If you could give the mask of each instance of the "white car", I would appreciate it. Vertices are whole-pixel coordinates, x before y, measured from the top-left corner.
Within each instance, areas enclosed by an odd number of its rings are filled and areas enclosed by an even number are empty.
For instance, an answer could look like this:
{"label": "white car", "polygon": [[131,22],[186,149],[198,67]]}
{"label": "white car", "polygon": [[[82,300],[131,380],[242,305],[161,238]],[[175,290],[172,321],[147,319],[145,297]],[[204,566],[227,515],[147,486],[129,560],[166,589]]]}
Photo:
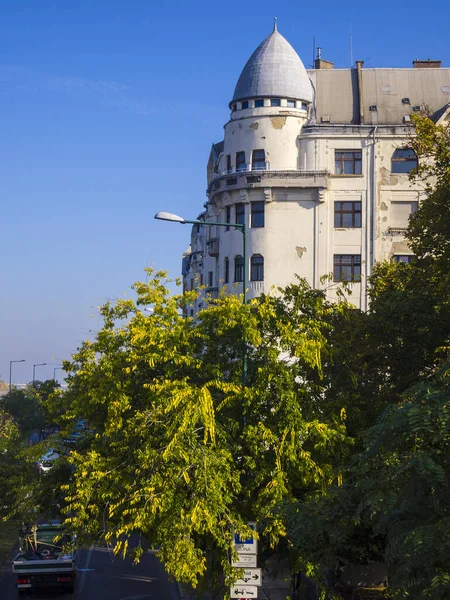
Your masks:
{"label": "white car", "polygon": [[37,463],[38,468],[41,473],[47,473],[54,465],[55,461],[59,458],[59,454],[52,449],[50,449],[47,453],[40,458]]}

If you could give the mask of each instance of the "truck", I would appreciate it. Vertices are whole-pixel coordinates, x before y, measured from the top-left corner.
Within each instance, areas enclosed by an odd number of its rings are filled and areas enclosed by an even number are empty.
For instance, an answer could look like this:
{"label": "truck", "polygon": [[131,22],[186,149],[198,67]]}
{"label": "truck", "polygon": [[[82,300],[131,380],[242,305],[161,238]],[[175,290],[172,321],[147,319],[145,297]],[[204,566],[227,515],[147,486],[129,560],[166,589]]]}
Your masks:
{"label": "truck", "polygon": [[56,587],[65,593],[73,593],[76,575],[76,551],[73,537],[63,531],[60,522],[50,522],[23,526],[19,540],[20,544],[18,555],[13,559],[12,571],[16,578],[16,585],[19,596],[24,596],[31,592],[40,588]]}

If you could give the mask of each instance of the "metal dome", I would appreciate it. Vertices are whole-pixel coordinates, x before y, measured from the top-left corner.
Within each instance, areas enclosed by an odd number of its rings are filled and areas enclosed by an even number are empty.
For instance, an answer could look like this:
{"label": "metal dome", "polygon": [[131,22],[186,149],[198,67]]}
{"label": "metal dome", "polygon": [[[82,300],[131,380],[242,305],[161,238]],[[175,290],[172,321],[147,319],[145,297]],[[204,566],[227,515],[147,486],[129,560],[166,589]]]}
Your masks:
{"label": "metal dome", "polygon": [[307,102],[312,102],[312,85],[300,57],[286,39],[279,33],[275,22],[273,31],[256,49],[246,64],[240,76],[235,89],[232,102],[248,98],[263,97],[277,97],[297,99]]}

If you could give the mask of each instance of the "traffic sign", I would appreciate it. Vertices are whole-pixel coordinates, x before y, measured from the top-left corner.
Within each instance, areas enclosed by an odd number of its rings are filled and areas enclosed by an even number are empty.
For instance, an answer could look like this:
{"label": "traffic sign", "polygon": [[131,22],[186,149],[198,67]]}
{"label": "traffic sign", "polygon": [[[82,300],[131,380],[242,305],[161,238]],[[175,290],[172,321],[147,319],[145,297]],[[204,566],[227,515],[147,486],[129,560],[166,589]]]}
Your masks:
{"label": "traffic sign", "polygon": [[231,599],[245,599],[250,598],[248,599],[258,598],[258,589],[256,586],[240,585],[231,586],[230,595]]}
{"label": "traffic sign", "polygon": [[[241,538],[241,535],[234,533],[234,549],[239,555],[244,554],[257,554],[257,540],[253,537],[245,538]],[[251,529],[256,530],[256,522],[249,522],[248,525]]]}
{"label": "traffic sign", "polygon": [[257,565],[257,558],[256,554],[239,554],[238,559],[237,561],[232,561],[232,566],[234,567],[245,568],[249,568],[256,567]]}
{"label": "traffic sign", "polygon": [[242,575],[235,581],[234,585],[237,586],[243,585],[258,586],[258,587],[262,585],[262,570],[259,568],[251,568],[249,569],[245,569]]}

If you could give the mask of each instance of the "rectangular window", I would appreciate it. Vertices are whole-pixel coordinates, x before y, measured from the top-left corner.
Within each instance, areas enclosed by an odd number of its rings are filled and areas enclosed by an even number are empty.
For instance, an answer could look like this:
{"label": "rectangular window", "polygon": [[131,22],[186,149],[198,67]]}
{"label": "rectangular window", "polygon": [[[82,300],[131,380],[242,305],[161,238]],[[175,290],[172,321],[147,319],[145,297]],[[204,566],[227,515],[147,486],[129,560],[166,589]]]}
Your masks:
{"label": "rectangular window", "polygon": [[335,150],[335,173],[339,175],[362,174],[362,151],[339,151]]}
{"label": "rectangular window", "polygon": [[288,98],[287,103],[287,107],[294,108],[296,107],[296,103],[295,100],[289,100]]}
{"label": "rectangular window", "polygon": [[236,256],[235,260],[234,279],[235,282],[243,282],[244,268],[244,260],[242,256]]}
{"label": "rectangular window", "polygon": [[241,225],[245,224],[245,205],[242,203],[237,203],[235,206],[235,223],[237,224],[241,224]]}
{"label": "rectangular window", "polygon": [[227,256],[224,261],[224,283],[228,284],[229,282],[229,260]]}
{"label": "rectangular window", "polygon": [[236,153],[236,171],[242,171],[246,170],[245,154],[246,153],[242,151]]}
{"label": "rectangular window", "polygon": [[253,150],[252,155],[252,170],[264,170],[266,166],[265,159],[265,152],[262,148],[257,150]]}
{"label": "rectangular window", "polygon": [[281,103],[280,99],[276,98],[272,98],[270,101],[270,106],[277,107],[281,105]]}
{"label": "rectangular window", "polygon": [[255,102],[255,108],[258,107],[264,107],[264,100],[262,99],[256,99]]}
{"label": "rectangular window", "polygon": [[241,109],[247,109],[249,105],[248,101],[243,101],[241,104]]}
{"label": "rectangular window", "polygon": [[392,228],[406,229],[408,227],[409,217],[411,214],[417,211],[418,205],[417,201],[391,201],[391,216],[390,223]]}
{"label": "rectangular window", "polygon": [[304,102],[301,103],[301,108],[304,110],[308,110],[308,104]]}
{"label": "rectangular window", "polygon": [[393,257],[393,261],[396,263],[403,263],[407,264],[411,263],[414,259],[416,257],[413,255],[394,255]]}
{"label": "rectangular window", "polygon": [[[231,206],[226,206],[225,213],[225,222],[227,223],[231,223]],[[224,229],[227,231],[231,230],[230,229],[230,227],[228,226]]]}
{"label": "rectangular window", "polygon": [[259,201],[257,202],[251,202],[251,227],[254,228],[260,227],[264,227],[265,223],[265,201]]}
{"label": "rectangular window", "polygon": [[227,173],[231,173],[232,172],[231,155],[227,155],[226,158],[226,167]]}
{"label": "rectangular window", "polygon": [[213,273],[214,272],[210,271],[208,273],[208,287],[213,287]]}
{"label": "rectangular window", "polygon": [[361,278],[361,255],[334,255],[334,281],[338,282],[339,281],[358,282]]}
{"label": "rectangular window", "polygon": [[361,202],[357,201],[356,202],[346,201],[336,201],[334,204],[334,224],[335,228],[361,228]]}

